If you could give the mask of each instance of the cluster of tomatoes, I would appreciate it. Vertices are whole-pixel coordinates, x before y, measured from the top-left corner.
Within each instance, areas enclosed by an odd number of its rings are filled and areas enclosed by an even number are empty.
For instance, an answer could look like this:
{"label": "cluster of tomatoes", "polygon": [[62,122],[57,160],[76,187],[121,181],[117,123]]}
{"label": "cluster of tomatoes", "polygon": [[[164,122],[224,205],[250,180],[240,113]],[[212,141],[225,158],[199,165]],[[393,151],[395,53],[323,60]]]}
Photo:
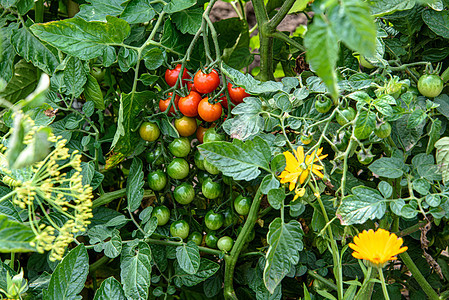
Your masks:
{"label": "cluster of tomatoes", "polygon": [[[197,124],[203,121],[215,123],[221,116],[223,107],[228,108],[226,98],[222,97],[214,103],[210,103],[207,97],[202,98],[201,94],[210,94],[219,86],[220,82],[217,71],[213,70],[207,74],[200,70],[195,75],[192,82],[188,73],[185,69],[182,75],[182,84],[188,87],[188,94],[184,97],[176,97],[174,103],[183,116],[175,119],[174,124],[180,136],[174,139],[166,136],[161,138],[160,130],[155,122],[144,122],[140,127],[139,131],[141,138],[148,142],[149,149],[146,153],[146,159],[149,164],[148,187],[157,194],[158,204],[154,206],[152,214],[157,218],[159,228],[166,228],[171,236],[194,241],[198,245],[203,245],[225,251],[231,251],[233,244],[233,238],[242,228],[237,226],[249,212],[251,200],[228,186],[232,184],[231,179],[221,175],[220,171],[206,160],[196,148],[198,144],[225,140],[225,135],[219,132],[218,126],[212,125],[208,128]],[[228,90],[232,102],[237,106],[248,95],[243,88],[234,88],[229,83]],[[171,86],[175,85],[181,70],[180,64],[174,70],[167,70],[165,77],[167,84]],[[172,95],[168,99],[159,101],[159,107],[162,112],[169,108]],[[174,116],[175,110],[171,106],[168,114]],[[255,238],[253,233],[250,239]]]}

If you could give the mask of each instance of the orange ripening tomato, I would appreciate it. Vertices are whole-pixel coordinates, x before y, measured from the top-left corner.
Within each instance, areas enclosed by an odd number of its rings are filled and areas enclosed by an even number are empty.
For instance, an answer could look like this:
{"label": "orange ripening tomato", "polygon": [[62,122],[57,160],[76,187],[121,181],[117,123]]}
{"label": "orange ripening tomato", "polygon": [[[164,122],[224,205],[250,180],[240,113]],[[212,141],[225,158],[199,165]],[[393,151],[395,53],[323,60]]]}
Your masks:
{"label": "orange ripening tomato", "polygon": [[[172,97],[173,93],[171,92],[167,95],[171,96],[164,100],[162,99],[159,100],[159,108],[161,112],[165,112],[167,109]],[[178,110],[178,103],[180,98],[177,94],[175,97],[174,104]],[[173,105],[170,108],[168,115],[171,116],[172,116],[175,111]]]}
{"label": "orange ripening tomato", "polygon": [[203,143],[203,141],[204,135],[206,131],[209,128],[207,128],[200,126],[199,126],[196,131],[196,136],[199,142],[202,143]]}
{"label": "orange ripening tomato", "polygon": [[179,109],[183,115],[190,117],[194,117],[198,115],[198,104],[199,104],[201,100],[201,96],[198,92],[191,91],[187,96],[183,97],[180,98],[178,103]]}
{"label": "orange ripening tomato", "polygon": [[195,119],[185,116],[182,117],[178,119],[176,119],[174,123],[175,127],[180,135],[181,136],[186,137],[191,135],[197,131],[197,124]]}
{"label": "orange ripening tomato", "polygon": [[213,104],[209,103],[207,96],[206,98],[202,99],[198,106],[198,113],[203,120],[207,122],[213,122],[219,119],[222,113],[222,105],[219,103],[215,103]]}
{"label": "orange ripening tomato", "polygon": [[251,96],[247,93],[246,93],[245,89],[241,87],[233,87],[231,83],[228,83],[227,88],[228,88],[228,92],[230,96],[232,102],[236,105],[243,102],[243,99],[249,96]]}

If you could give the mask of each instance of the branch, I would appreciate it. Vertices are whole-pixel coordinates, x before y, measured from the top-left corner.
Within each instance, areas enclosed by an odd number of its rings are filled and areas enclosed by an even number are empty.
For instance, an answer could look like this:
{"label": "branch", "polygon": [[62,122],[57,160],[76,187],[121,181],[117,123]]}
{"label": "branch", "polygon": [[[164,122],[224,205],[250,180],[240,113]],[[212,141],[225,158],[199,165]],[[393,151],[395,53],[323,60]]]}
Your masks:
{"label": "branch", "polygon": [[285,17],[292,7],[296,0],[286,0],[282,5],[278,12],[275,15],[268,23],[268,28],[271,32],[272,31],[276,30],[277,27]]}
{"label": "branch", "polygon": [[270,35],[275,38],[276,38],[285,42],[296,48],[301,51],[306,51],[306,48],[302,45],[282,32],[278,31],[276,31]]}

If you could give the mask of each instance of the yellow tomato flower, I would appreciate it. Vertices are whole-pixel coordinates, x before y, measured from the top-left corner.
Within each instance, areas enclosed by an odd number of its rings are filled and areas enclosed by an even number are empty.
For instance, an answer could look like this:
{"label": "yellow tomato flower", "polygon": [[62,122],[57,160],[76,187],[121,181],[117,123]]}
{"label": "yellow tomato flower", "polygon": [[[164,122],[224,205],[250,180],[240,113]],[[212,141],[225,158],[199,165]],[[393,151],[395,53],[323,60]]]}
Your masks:
{"label": "yellow tomato flower", "polygon": [[354,238],[354,243],[350,243],[349,247],[355,251],[352,254],[355,258],[362,259],[371,263],[373,267],[382,268],[388,261],[397,259],[396,255],[405,252],[409,247],[401,247],[403,243],[403,238],[398,238],[395,234],[383,229],[379,229],[375,232],[372,230],[367,231],[365,230]]}
{"label": "yellow tomato flower", "polygon": [[284,171],[280,174],[279,178],[281,178],[281,183],[289,183],[289,190],[292,191],[295,187],[299,178],[300,184],[303,184],[308,177],[310,172],[314,173],[314,174],[320,178],[324,176],[321,172],[324,168],[324,166],[313,164],[328,156],[326,155],[321,155],[323,148],[318,149],[317,152],[310,155],[305,156],[303,147],[299,146],[297,150],[293,150],[294,155],[287,151],[283,153],[286,159],[286,166]]}

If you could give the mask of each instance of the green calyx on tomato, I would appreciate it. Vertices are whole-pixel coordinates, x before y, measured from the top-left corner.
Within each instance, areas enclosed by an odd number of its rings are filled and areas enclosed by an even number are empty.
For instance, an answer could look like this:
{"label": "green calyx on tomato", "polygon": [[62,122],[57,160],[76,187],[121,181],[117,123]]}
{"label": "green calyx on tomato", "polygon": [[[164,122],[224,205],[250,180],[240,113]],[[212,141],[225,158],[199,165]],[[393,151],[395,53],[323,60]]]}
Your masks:
{"label": "green calyx on tomato", "polygon": [[220,173],[219,169],[210,163],[205,159],[203,165],[204,163],[204,167],[207,172],[213,175],[216,175]]}
{"label": "green calyx on tomato", "polygon": [[215,199],[219,197],[222,192],[222,185],[218,183],[211,180],[213,179],[207,178],[202,184],[202,190],[203,196],[207,198],[208,199]]}
{"label": "green calyx on tomato", "polygon": [[186,205],[192,202],[195,196],[194,186],[188,183],[182,183],[182,184],[176,187],[173,192],[173,195],[176,201],[181,204]]}
{"label": "green calyx on tomato", "polygon": [[194,161],[197,168],[201,170],[205,170],[204,164],[205,158],[204,160],[204,156],[201,155],[199,151],[196,151],[194,157]]}
{"label": "green calyx on tomato", "polygon": [[201,233],[197,231],[193,231],[188,237],[188,241],[192,241],[198,246],[200,246],[202,242],[203,238]]}
{"label": "green calyx on tomato", "polygon": [[170,225],[170,234],[174,237],[180,237],[181,239],[185,239],[188,237],[190,228],[189,224],[185,221],[183,220],[179,220],[174,222]]}
{"label": "green calyx on tomato", "polygon": [[216,213],[212,210],[211,210],[205,215],[205,219],[204,219],[206,227],[211,230],[217,230],[222,227],[224,222],[224,218],[222,214],[218,213]]}
{"label": "green calyx on tomato", "polygon": [[219,86],[220,82],[219,76],[216,70],[212,69],[209,73],[205,73],[201,70],[200,70],[195,74],[193,82],[195,87],[198,92],[205,94],[209,93],[213,91]]}
{"label": "green calyx on tomato", "polygon": [[384,122],[380,124],[377,124],[375,129],[374,130],[375,135],[382,139],[387,138],[391,133],[391,126],[388,122]]}
{"label": "green calyx on tomato", "polygon": [[189,139],[185,137],[180,137],[182,138],[177,138],[172,141],[169,145],[169,149],[172,154],[177,157],[185,157],[190,153],[191,147]]}
{"label": "green calyx on tomato", "polygon": [[333,101],[328,97],[324,95],[318,95],[315,99],[315,109],[320,113],[327,113],[331,108],[333,104]]}
{"label": "green calyx on tomato", "polygon": [[356,111],[351,107],[349,107],[345,109],[339,111],[336,116],[336,119],[339,125],[343,126],[350,122],[354,120],[356,116]]}
{"label": "green calyx on tomato", "polygon": [[204,134],[203,141],[204,143],[218,141],[224,141],[225,139],[225,138],[224,134],[218,133],[214,127],[207,129],[206,132]]}
{"label": "green calyx on tomato", "polygon": [[223,236],[218,240],[217,245],[218,249],[222,251],[228,252],[232,249],[233,245],[233,240],[231,237],[227,236]]}
{"label": "green calyx on tomato", "polygon": [[218,103],[210,103],[207,97],[203,99],[202,99],[198,105],[198,113],[199,115],[204,121],[209,122],[213,122],[219,119],[222,113],[222,107],[221,103],[217,102]]}
{"label": "green calyx on tomato", "polygon": [[371,153],[370,148],[366,149],[361,149],[361,150],[357,152],[357,156],[358,160],[361,164],[366,165],[370,164],[373,160],[375,156]]}
{"label": "green calyx on tomato", "polygon": [[248,215],[248,213],[249,213],[252,201],[251,198],[247,197],[242,197],[244,196],[240,195],[234,200],[234,207],[236,212],[241,215]]}
{"label": "green calyx on tomato", "polygon": [[167,183],[167,178],[165,173],[161,170],[157,170],[152,172],[148,175],[148,182],[150,189],[152,189],[154,191],[160,191],[164,189]]}
{"label": "green calyx on tomato", "polygon": [[435,97],[439,96],[443,89],[444,85],[443,81],[438,75],[432,74],[425,74],[420,77],[417,86],[419,91],[423,96],[432,98]]}
{"label": "green calyx on tomato", "polygon": [[154,216],[157,218],[158,222],[158,226],[162,226],[168,223],[170,216],[170,212],[168,208],[164,205],[162,205],[160,206],[154,207],[153,211],[152,212],[152,216]]}
{"label": "green calyx on tomato", "polygon": [[146,141],[152,142],[158,139],[160,135],[160,130],[158,126],[155,123],[151,122],[143,122],[140,127],[139,129],[139,133],[142,139]]}
{"label": "green calyx on tomato", "polygon": [[217,243],[219,239],[216,235],[216,232],[212,231],[211,231],[206,235],[205,240],[205,242],[207,246],[207,247],[212,248],[217,248]]}
{"label": "green calyx on tomato", "polygon": [[197,124],[195,119],[185,116],[175,120],[174,123],[175,127],[178,132],[180,136],[185,137],[191,136],[193,134],[197,131]]}
{"label": "green calyx on tomato", "polygon": [[174,179],[180,180],[185,178],[188,176],[189,172],[189,165],[187,161],[185,159],[181,158],[174,158],[167,167],[167,172],[170,177]]}

